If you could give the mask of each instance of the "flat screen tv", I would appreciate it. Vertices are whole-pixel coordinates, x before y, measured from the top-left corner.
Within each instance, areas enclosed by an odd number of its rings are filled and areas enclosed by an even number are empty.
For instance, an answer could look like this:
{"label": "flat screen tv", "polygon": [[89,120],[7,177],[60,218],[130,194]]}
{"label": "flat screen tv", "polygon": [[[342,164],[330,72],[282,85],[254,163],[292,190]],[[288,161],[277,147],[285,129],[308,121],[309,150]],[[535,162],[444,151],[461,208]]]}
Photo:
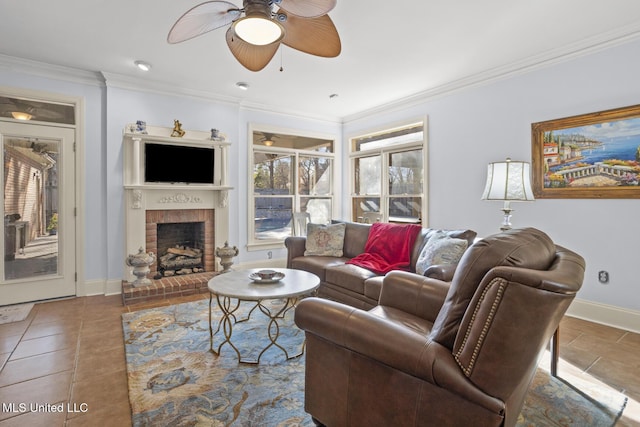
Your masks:
{"label": "flat screen tv", "polygon": [[214,149],[210,148],[163,144],[146,143],[144,153],[145,182],[152,183],[175,183],[214,184]]}

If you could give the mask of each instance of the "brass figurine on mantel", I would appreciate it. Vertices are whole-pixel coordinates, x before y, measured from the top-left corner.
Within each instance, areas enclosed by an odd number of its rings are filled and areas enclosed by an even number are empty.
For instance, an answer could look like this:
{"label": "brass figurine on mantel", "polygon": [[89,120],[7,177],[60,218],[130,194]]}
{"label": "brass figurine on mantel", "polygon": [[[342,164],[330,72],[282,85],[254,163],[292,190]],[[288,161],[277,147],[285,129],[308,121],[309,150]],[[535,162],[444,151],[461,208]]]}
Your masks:
{"label": "brass figurine on mantel", "polygon": [[182,125],[178,119],[174,120],[174,127],[171,134],[172,137],[183,137],[185,133],[186,132],[182,129]]}

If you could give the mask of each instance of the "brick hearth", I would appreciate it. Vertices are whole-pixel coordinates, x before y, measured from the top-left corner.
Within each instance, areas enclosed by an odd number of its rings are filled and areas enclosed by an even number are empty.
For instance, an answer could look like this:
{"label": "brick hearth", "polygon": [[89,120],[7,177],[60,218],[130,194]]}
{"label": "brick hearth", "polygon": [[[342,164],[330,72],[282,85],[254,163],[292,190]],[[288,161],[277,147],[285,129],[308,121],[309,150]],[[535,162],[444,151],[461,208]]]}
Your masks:
{"label": "brick hearth", "polygon": [[208,292],[207,282],[219,272],[205,272],[178,276],[167,277],[156,280],[152,280],[152,284],[146,286],[134,287],[127,281],[122,281],[122,290],[123,304],[128,305],[142,302],[155,301],[180,296],[184,296]]}

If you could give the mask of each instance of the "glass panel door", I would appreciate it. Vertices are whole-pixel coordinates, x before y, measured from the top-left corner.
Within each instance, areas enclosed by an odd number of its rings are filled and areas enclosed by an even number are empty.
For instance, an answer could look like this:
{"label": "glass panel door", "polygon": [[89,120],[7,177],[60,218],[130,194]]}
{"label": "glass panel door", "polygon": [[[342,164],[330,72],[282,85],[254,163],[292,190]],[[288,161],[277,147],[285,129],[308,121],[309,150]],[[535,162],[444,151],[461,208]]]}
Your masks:
{"label": "glass panel door", "polygon": [[2,123],[0,127],[3,165],[2,188],[3,197],[2,214],[4,225],[2,252],[3,260],[0,276],[0,300],[4,303],[13,303],[75,295],[75,250],[74,181],[75,177],[73,148],[74,134],[73,129],[26,124]]}
{"label": "glass panel door", "polygon": [[59,148],[60,141],[53,139],[40,139],[16,136],[3,138],[4,168],[5,183],[4,188],[4,233],[5,239],[4,280],[25,279],[58,274],[58,203],[57,180]]}

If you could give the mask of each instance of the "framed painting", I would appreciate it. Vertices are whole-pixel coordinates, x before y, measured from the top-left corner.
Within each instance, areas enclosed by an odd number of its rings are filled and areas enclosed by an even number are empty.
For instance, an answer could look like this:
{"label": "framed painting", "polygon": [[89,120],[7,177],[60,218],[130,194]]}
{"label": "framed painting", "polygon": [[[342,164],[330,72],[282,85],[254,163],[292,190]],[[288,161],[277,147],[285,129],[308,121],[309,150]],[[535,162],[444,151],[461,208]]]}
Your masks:
{"label": "framed painting", "polygon": [[542,122],[532,124],[532,165],[533,191],[536,198],[640,198],[640,105],[621,108]]}

